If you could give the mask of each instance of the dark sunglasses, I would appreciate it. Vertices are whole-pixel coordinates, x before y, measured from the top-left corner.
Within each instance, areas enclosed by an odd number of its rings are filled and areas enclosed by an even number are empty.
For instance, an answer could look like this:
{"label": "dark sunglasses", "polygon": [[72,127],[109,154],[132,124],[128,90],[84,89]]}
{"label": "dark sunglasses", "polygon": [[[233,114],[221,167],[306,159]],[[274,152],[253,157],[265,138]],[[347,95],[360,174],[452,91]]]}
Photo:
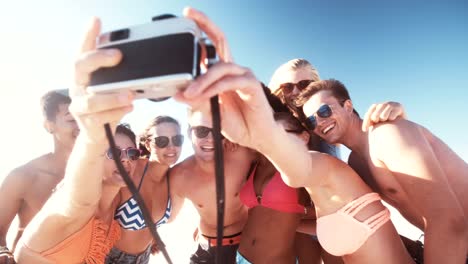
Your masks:
{"label": "dark sunglasses", "polygon": [[196,137],[201,139],[207,137],[210,132],[213,134],[213,129],[205,126],[193,126],[195,127],[191,127],[191,129],[194,133]]}
{"label": "dark sunglasses", "polygon": [[300,134],[305,130],[299,129],[286,129],[284,130],[288,133]]}
{"label": "dark sunglasses", "polygon": [[[123,158],[123,153],[125,153],[126,157],[130,160],[136,160],[140,157],[141,153],[141,152],[139,149],[131,147],[124,149],[119,148],[115,148],[115,149],[119,156],[119,160]],[[106,156],[107,158],[112,160],[114,159],[111,148],[109,148],[106,152]]]}
{"label": "dark sunglasses", "polygon": [[[325,104],[321,106],[320,106],[318,110],[316,112],[317,116],[321,117],[322,118],[327,118],[331,116],[332,114],[332,110],[330,106],[326,104]],[[315,129],[317,125],[317,121],[315,115],[315,113],[306,118],[306,124],[309,130],[313,130]]]}
{"label": "dark sunglasses", "polygon": [[292,93],[292,92],[294,89],[294,87],[297,87],[299,91],[301,91],[305,89],[311,82],[314,82],[311,80],[302,80],[296,83],[292,83],[290,82],[281,84],[279,87],[283,92],[283,93],[287,94]]}
{"label": "dark sunglasses", "polygon": [[155,137],[154,140],[156,147],[161,148],[166,148],[169,144],[170,141],[172,141],[173,146],[178,147],[182,146],[182,145],[184,141],[184,136],[180,134],[170,137],[164,136]]}

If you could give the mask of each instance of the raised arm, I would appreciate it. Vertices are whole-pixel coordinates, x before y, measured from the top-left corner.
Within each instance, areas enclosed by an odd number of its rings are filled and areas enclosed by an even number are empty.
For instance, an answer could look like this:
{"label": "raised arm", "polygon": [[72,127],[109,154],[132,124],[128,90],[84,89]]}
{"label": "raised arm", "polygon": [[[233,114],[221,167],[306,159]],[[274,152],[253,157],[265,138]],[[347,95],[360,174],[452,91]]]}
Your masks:
{"label": "raised arm", "polygon": [[447,178],[423,132],[423,128],[407,120],[398,120],[390,123],[379,125],[370,132],[370,151],[374,162],[385,169],[389,169],[408,195],[413,204],[423,215],[425,222],[425,245],[424,259],[426,264],[445,263],[465,263],[467,243],[466,238],[466,224],[463,211],[460,204],[448,183]]}
{"label": "raised arm", "polygon": [[[95,50],[95,44],[96,38],[100,31],[100,20],[94,19],[85,37],[79,58],[75,64],[75,85],[69,90],[72,101],[70,105],[70,112],[74,117],[80,129],[80,133],[76,141],[68,161],[65,173],[63,186],[52,196],[38,215],[25,230],[25,244],[30,248],[39,252],[48,249],[75,232],[91,219],[95,213],[100,199],[102,190],[103,164],[104,160],[103,156],[108,145],[104,129],[104,124],[109,123],[113,130],[124,115],[132,110],[133,95],[127,92],[101,95],[87,93],[86,89],[92,72],[101,67],[110,67],[116,65],[121,60],[121,53],[116,50]],[[64,232],[57,232],[60,228]]]}
{"label": "raised arm", "polygon": [[[194,9],[189,8],[184,11],[186,16],[193,19],[212,41],[222,62],[210,68],[207,73],[197,78],[185,91],[178,94],[175,98],[190,105],[194,108],[207,102],[211,97],[219,94],[220,107],[222,120],[222,132],[225,137],[235,143],[257,150],[269,158],[276,167],[282,174],[291,176],[285,183],[295,187],[307,177],[307,173],[311,168],[310,158],[307,153],[307,149],[303,142],[293,136],[286,133],[283,128],[274,121],[272,111],[267,101],[260,83],[249,69],[230,63],[232,58],[228,44],[223,32],[204,14]],[[281,142],[281,144],[290,147],[282,149],[271,142]]]}
{"label": "raised arm", "polygon": [[[306,177],[306,172],[311,170],[311,165],[305,144],[299,139],[286,133],[281,125],[274,122],[272,110],[267,101],[260,83],[255,77],[250,70],[234,64],[221,62],[209,69],[207,73],[201,76],[188,87],[185,93],[178,95],[177,99],[193,106],[200,105],[214,95],[219,94],[222,123],[222,134],[231,141],[250,148],[256,149],[270,159],[280,172],[292,177],[285,182],[294,187]],[[281,148],[271,142],[279,142],[289,148]]]}

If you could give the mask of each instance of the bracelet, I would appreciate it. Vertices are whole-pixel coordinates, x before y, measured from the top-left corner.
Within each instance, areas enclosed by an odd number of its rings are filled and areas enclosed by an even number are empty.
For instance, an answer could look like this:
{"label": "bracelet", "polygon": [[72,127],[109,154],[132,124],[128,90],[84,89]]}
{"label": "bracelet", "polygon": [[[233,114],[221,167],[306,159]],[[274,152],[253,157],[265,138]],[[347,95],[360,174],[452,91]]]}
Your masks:
{"label": "bracelet", "polygon": [[11,255],[12,255],[12,253],[8,248],[7,246],[0,246],[0,255],[4,254]]}

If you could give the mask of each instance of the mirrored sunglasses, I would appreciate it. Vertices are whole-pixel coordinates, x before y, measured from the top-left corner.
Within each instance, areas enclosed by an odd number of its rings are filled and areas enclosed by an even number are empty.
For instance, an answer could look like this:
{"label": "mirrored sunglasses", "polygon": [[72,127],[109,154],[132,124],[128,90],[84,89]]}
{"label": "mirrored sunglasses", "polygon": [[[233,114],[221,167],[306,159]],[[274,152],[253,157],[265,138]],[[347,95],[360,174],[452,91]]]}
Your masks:
{"label": "mirrored sunglasses", "polygon": [[317,121],[315,115],[316,115],[322,118],[327,118],[331,116],[332,114],[332,110],[330,106],[326,104],[320,106],[318,110],[313,114],[306,118],[306,124],[309,130],[313,130],[315,129],[317,125]]}

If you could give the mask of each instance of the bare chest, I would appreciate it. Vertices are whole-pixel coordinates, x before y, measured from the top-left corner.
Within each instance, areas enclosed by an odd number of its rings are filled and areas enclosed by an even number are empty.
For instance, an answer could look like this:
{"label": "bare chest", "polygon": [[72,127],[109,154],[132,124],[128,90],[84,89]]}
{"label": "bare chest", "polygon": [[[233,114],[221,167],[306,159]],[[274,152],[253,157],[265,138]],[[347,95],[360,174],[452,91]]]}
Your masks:
{"label": "bare chest", "polygon": [[[204,175],[202,176],[192,175],[190,181],[187,181],[186,190],[186,196],[194,205],[199,210],[210,210],[210,208],[216,208],[216,182],[215,175]],[[225,194],[226,202],[225,200],[226,209],[235,206],[240,206],[241,202],[239,196],[239,194],[245,180],[245,176],[247,172],[241,174],[239,171],[226,171],[224,179],[225,183]]]}
{"label": "bare chest", "polygon": [[56,186],[55,182],[45,181],[34,184],[32,184],[25,194],[24,199],[23,197],[23,202],[18,213],[20,220],[21,224],[27,224],[41,209],[52,194]]}

